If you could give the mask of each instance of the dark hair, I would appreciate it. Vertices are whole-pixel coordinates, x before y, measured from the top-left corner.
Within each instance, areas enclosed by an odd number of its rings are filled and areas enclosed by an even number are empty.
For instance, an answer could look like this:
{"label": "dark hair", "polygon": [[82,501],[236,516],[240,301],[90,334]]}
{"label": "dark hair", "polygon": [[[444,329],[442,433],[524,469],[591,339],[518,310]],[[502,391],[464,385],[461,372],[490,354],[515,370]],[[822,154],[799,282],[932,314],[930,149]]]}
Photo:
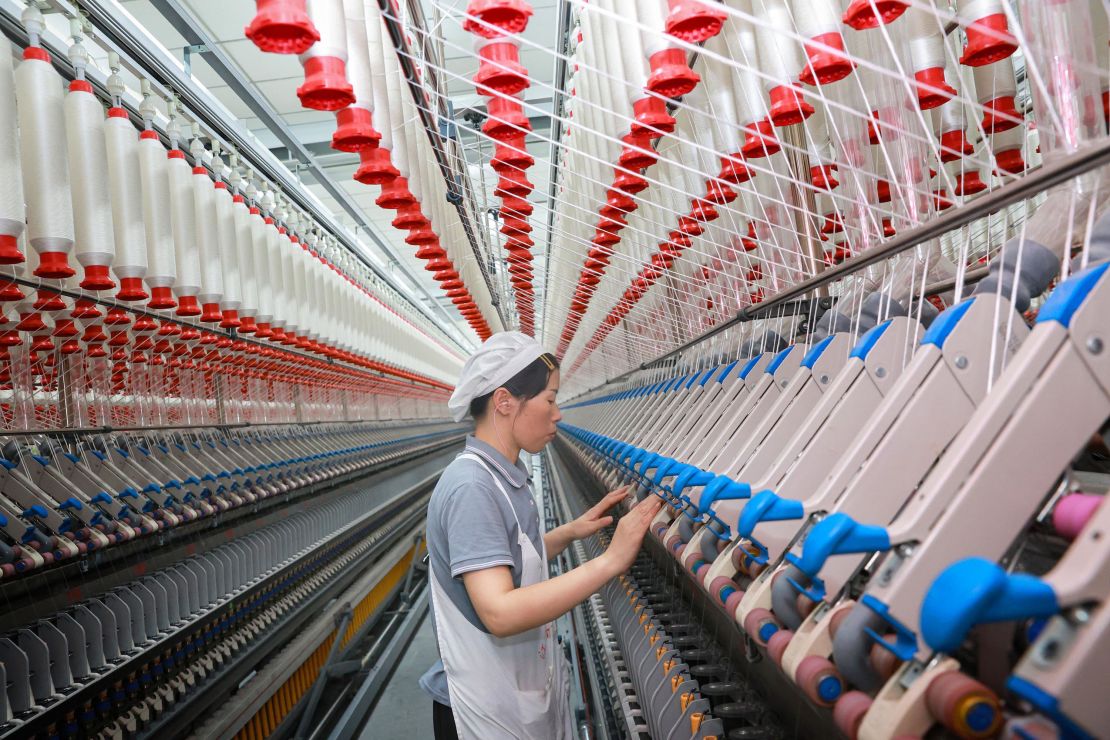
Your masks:
{"label": "dark hair", "polygon": [[[524,400],[529,400],[535,397],[545,390],[552,373],[559,368],[559,362],[554,356],[548,353],[544,353],[501,386],[508,390],[512,396]],[[493,392],[472,399],[469,407],[470,415],[476,420],[482,418],[487,411]]]}

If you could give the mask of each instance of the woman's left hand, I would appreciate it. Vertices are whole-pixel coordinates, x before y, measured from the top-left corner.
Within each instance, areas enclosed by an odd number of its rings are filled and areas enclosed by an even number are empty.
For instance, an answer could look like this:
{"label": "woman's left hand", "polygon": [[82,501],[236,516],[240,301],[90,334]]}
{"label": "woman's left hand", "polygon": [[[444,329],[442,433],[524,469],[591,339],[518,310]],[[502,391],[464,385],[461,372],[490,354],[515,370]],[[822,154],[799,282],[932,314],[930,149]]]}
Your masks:
{"label": "woman's left hand", "polygon": [[614,518],[606,513],[611,508],[629,496],[629,486],[624,486],[609,493],[599,502],[578,518],[571,523],[572,533],[575,540],[590,536],[613,522]]}

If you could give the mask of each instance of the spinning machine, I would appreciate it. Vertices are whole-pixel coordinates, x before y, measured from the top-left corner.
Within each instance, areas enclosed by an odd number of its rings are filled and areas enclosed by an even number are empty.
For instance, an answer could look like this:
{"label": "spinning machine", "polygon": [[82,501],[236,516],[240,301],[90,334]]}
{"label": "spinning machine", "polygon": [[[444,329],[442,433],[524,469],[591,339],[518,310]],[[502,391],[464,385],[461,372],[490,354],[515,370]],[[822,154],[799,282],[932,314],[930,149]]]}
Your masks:
{"label": "spinning machine", "polygon": [[[1088,0],[260,0],[241,9],[229,38],[219,8],[176,0],[0,0],[0,238],[0,737],[354,737],[427,608],[421,531],[429,490],[467,431],[447,419],[445,402],[468,352],[496,331],[533,333],[560,359],[563,418],[556,443],[531,462],[549,526],[574,517],[614,487],[664,499],[635,566],[561,620],[578,734],[584,738],[1095,738],[1110,735],[1104,676],[1110,656],[1110,446],[1110,34],[1105,3]],[[612,533],[603,529],[552,562],[554,573],[600,554]],[[168,22],[183,43],[172,52],[136,16]],[[292,76],[256,84],[242,68],[292,64]],[[203,58],[221,85],[198,80],[193,57]],[[252,121],[224,105],[235,93]]]}

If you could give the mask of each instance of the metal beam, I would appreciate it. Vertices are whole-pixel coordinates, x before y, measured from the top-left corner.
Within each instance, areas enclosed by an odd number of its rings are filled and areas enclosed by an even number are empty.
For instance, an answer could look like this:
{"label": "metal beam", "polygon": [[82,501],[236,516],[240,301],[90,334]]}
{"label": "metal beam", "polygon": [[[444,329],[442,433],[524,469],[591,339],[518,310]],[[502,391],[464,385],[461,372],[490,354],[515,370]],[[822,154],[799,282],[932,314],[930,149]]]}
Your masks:
{"label": "metal beam", "polygon": [[[175,60],[162,49],[149,43],[149,35],[126,14],[114,0],[81,0],[80,7],[97,28],[97,37],[109,43],[177,94],[188,110],[249,159],[254,168],[276,184],[303,209],[311,213],[353,254],[386,284],[392,284],[389,275],[371,262],[357,247],[358,242],[345,228],[326,213],[284,166],[250,139],[227,118],[226,110],[179,68]],[[349,197],[315,162],[313,157],[290,132],[278,114],[209,33],[205,31],[179,0],[151,0],[152,4],[183,37],[187,43],[206,46],[205,60],[259,118],[307,167],[320,184],[366,231],[384,253],[401,264],[403,272],[424,295],[435,301],[429,292],[392,253],[367,222],[361,210]],[[420,302],[409,299],[399,292],[400,296],[462,350],[467,352],[474,344],[460,333],[453,318],[436,303],[442,318],[437,318]]]}

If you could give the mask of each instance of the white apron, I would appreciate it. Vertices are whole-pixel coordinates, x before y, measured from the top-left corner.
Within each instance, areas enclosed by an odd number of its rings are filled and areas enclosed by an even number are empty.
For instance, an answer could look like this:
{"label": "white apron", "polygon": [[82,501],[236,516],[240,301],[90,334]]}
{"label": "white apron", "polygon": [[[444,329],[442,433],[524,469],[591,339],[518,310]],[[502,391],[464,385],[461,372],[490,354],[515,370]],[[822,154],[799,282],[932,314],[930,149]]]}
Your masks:
{"label": "white apron", "polygon": [[[458,610],[433,574],[430,579],[438,645],[447,678],[451,705],[459,737],[463,740],[569,740],[573,737],[568,695],[569,679],[565,658],[556,640],[554,623],[550,623],[508,638],[498,638],[477,628]],[[476,454],[464,453],[458,457],[476,461],[490,474],[497,488],[509,503],[518,527],[518,541],[522,554],[521,588],[547,579],[546,553],[537,552],[517,517],[510,498],[497,475]]]}

